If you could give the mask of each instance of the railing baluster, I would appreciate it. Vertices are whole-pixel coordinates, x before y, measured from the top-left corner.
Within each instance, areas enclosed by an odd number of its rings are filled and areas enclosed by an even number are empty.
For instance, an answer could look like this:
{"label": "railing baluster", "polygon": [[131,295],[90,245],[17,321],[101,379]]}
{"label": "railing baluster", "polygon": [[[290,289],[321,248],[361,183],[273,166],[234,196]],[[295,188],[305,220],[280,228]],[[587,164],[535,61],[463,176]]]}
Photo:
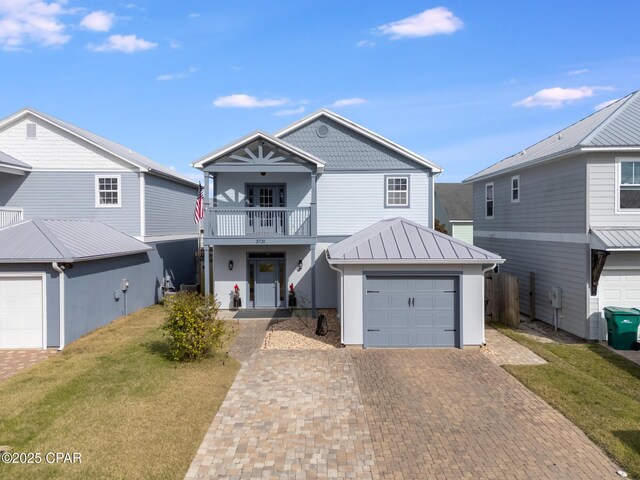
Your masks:
{"label": "railing baluster", "polygon": [[[305,236],[310,236],[311,207],[281,208],[251,207],[247,208],[215,208],[208,210],[207,220],[209,233],[215,237],[248,237]],[[0,224],[7,222],[10,218],[8,212],[0,210]]]}

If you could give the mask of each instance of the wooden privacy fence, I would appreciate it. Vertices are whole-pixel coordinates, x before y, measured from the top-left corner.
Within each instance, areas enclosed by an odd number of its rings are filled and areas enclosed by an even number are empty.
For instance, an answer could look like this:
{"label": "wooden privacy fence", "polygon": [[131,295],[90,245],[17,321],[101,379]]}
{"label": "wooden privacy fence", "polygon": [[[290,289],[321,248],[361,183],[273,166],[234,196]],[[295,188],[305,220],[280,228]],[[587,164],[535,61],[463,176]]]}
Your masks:
{"label": "wooden privacy fence", "polygon": [[497,321],[504,324],[515,327],[519,327],[520,319],[519,288],[518,280],[515,276],[502,273],[491,273],[485,277],[485,315],[490,317],[490,321]]}

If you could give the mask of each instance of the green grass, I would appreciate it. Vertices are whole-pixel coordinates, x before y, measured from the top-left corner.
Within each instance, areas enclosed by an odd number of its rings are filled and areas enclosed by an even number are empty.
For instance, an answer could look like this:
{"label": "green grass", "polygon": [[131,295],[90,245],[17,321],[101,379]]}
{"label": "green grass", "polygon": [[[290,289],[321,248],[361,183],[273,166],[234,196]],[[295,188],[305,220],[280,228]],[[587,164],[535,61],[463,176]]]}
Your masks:
{"label": "green grass", "polygon": [[640,478],[640,367],[598,344],[543,344],[502,325],[496,325],[501,332],[529,348],[549,363],[539,366],[520,366],[510,365],[503,367],[525,385],[562,413],[584,431],[593,441],[604,449],[631,477]]}
{"label": "green grass", "polygon": [[159,329],[164,317],[163,307],[153,306],[119,320],[69,345],[65,350],[0,384],[0,445],[8,445],[16,452],[81,452],[82,464],[0,465],[0,478],[56,478],[75,479],[98,478],[155,478],[162,479],[183,478],[210,424],[232,383],[239,368],[238,362],[222,354],[200,362],[179,365],[167,359],[167,346]]}

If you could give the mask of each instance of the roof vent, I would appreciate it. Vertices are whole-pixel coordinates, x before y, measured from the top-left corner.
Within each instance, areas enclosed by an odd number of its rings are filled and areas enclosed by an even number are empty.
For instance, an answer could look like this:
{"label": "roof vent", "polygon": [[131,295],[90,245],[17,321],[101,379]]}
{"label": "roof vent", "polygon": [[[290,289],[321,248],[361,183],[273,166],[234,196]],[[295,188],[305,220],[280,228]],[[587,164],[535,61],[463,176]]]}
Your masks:
{"label": "roof vent", "polygon": [[37,138],[37,132],[36,128],[38,126],[34,123],[27,123],[26,126],[26,138]]}
{"label": "roof vent", "polygon": [[328,126],[324,124],[321,124],[317,126],[316,131],[317,135],[322,138],[326,137],[328,135],[329,131],[329,130]]}
{"label": "roof vent", "polygon": [[525,155],[526,153],[526,149],[525,149],[521,151],[520,154],[521,155]]}
{"label": "roof vent", "polygon": [[558,140],[559,140],[563,139],[563,135],[562,134],[558,134],[557,139]]}

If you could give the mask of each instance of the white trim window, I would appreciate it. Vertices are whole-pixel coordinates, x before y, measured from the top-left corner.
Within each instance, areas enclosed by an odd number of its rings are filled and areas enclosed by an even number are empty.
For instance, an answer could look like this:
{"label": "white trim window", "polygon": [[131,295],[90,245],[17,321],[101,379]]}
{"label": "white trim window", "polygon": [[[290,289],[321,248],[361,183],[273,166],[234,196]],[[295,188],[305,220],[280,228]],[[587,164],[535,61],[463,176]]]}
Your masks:
{"label": "white trim window", "polygon": [[620,168],[619,173],[618,198],[619,210],[640,210],[640,159],[634,160],[623,160],[619,161]]}
{"label": "white trim window", "polygon": [[494,187],[494,182],[489,183],[485,184],[485,218],[490,219],[494,218],[494,194],[495,196]]}
{"label": "white trim window", "polygon": [[387,176],[385,179],[385,207],[409,207],[409,176]]}
{"label": "white trim window", "polygon": [[511,203],[518,203],[520,200],[520,177],[521,176],[518,175],[511,177]]}
{"label": "white trim window", "polygon": [[95,175],[95,193],[96,191],[95,204],[96,208],[114,208],[121,207],[122,196],[121,195],[121,179],[120,175]]}

